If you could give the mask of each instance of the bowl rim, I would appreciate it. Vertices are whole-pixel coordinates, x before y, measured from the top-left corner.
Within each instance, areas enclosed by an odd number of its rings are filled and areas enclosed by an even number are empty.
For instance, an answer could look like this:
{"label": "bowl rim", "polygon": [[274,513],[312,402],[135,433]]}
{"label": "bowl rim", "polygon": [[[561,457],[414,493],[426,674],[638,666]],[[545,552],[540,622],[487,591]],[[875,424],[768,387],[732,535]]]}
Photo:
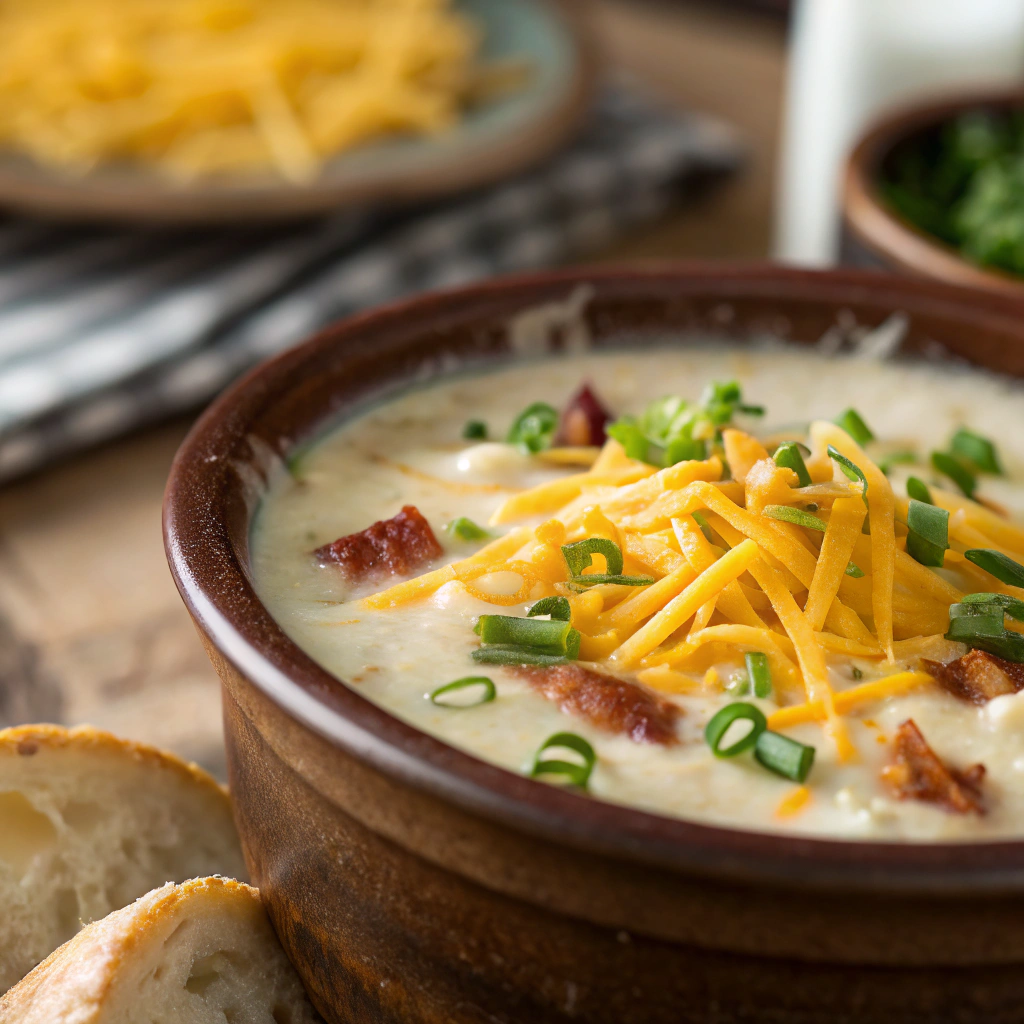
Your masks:
{"label": "bowl rim", "polygon": [[[522,298],[524,308],[544,300],[556,287],[563,296],[580,286],[641,291],[651,282],[689,284],[716,298],[793,299],[833,305],[837,312],[866,298],[897,310],[982,320],[995,329],[1024,334],[1019,304],[998,293],[866,270],[812,270],[760,263],[734,264],[684,262],[560,270],[504,277],[406,299],[337,322],[256,367],[227,390],[199,417],[175,456],[165,492],[163,518],[165,552],[178,592],[206,639],[242,675],[304,727],[388,777],[495,824],[585,852],[711,879],[815,890],[951,897],[1024,891],[1024,839],[953,843],[909,843],[836,839],[742,830],[669,817],[579,795],[487,763],[401,721],[321,668],[283,633],[256,595],[230,541],[223,517],[228,459],[222,458],[224,438],[241,440],[249,414],[272,394],[273,379],[292,373],[324,350],[341,348],[367,334],[414,322],[420,332],[450,313]],[[271,638],[284,657],[271,653]]]}
{"label": "bowl rim", "polygon": [[846,159],[842,183],[842,214],[845,225],[854,239],[886,264],[916,275],[924,275],[955,284],[982,287],[1024,299],[1024,277],[996,268],[988,268],[968,262],[954,248],[924,231],[891,209],[881,198],[877,187],[879,167],[896,146],[913,135],[949,120],[958,114],[981,108],[1004,109],[1024,107],[1024,94],[1020,90],[994,89],[949,95],[898,107],[872,123],[858,139]]}

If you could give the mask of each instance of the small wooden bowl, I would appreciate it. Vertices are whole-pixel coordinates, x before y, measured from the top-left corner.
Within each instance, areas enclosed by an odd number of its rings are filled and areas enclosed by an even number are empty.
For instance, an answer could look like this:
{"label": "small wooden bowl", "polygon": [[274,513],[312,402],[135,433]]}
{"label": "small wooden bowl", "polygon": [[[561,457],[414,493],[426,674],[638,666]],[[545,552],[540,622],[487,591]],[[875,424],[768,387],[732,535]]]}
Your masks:
{"label": "small wooden bowl", "polygon": [[164,505],[165,543],[173,576],[222,681],[229,780],[247,862],[285,948],[329,1024],[566,1024],[726,1024],[733,1021],[804,1024],[995,1024],[1019,1021],[1024,994],[1024,842],[908,844],[827,840],[715,827],[602,802],[488,764],[401,721],[325,671],[289,639],[259,600],[249,577],[249,530],[271,466],[293,448],[360,404],[460,363],[484,367],[513,357],[512,334],[525,313],[544,309],[551,348],[561,343],[557,311],[580,307],[594,347],[663,345],[670,336],[682,347],[711,333],[742,344],[770,333],[810,345],[842,323],[876,327],[897,310],[908,317],[901,353],[923,359],[939,348],[977,365],[1024,380],[1024,323],[1018,303],[988,292],[859,271],[818,272],[715,264],[645,270],[594,269],[501,280],[417,299],[345,320],[252,372],[202,416],[175,459]]}
{"label": "small wooden bowl", "polygon": [[928,132],[959,115],[974,110],[1007,111],[1024,107],[1024,94],[1016,92],[999,92],[947,98],[897,111],[878,122],[863,135],[846,162],[842,194],[843,260],[847,263],[888,268],[953,284],[984,288],[1024,299],[1024,277],[970,263],[953,248],[904,219],[885,202],[878,189],[880,171],[897,146],[914,137]]}

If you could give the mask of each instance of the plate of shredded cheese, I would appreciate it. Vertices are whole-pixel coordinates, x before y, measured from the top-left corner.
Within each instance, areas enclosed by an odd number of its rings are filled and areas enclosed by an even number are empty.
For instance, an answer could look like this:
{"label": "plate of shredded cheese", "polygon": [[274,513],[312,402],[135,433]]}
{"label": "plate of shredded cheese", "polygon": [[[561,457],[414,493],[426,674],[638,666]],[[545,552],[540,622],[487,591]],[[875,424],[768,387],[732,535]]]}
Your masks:
{"label": "plate of shredded cheese", "polygon": [[315,214],[338,207],[423,199],[486,183],[521,169],[550,152],[580,122],[592,92],[595,62],[578,9],[562,0],[182,0],[1,0],[0,5],[0,205],[63,217],[199,223],[278,219]]}

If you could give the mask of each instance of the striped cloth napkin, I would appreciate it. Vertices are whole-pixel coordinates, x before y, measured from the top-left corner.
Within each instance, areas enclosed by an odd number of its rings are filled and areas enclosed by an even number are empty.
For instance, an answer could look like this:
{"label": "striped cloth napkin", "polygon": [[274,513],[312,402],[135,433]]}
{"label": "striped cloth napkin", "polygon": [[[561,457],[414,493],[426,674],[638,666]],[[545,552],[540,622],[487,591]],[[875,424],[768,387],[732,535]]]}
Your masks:
{"label": "striped cloth napkin", "polygon": [[179,231],[73,228],[20,219],[0,220],[0,482],[31,471],[57,458],[206,402],[241,372],[336,318],[415,292],[561,263],[607,244],[619,232],[654,219],[677,201],[691,182],[735,168],[741,151],[730,129],[704,116],[667,111],[619,85],[606,91],[577,139],[549,162],[514,179],[437,205],[395,212],[346,212],[311,223],[257,230]]}

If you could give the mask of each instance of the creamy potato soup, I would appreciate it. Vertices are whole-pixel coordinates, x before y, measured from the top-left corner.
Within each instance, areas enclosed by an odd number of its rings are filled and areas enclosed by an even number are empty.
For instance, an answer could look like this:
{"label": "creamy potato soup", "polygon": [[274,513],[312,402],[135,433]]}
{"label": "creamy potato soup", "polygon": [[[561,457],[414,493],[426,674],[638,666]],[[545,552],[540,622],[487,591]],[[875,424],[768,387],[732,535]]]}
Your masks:
{"label": "creamy potato soup", "polygon": [[685,819],[747,829],[881,840],[977,840],[1024,834],[1024,532],[1024,397],[1014,384],[970,370],[834,357],[789,349],[718,347],[553,357],[411,388],[339,425],[276,472],[252,530],[253,572],[260,597],[293,640],[344,683],[407,722],[487,761],[613,802]]}

